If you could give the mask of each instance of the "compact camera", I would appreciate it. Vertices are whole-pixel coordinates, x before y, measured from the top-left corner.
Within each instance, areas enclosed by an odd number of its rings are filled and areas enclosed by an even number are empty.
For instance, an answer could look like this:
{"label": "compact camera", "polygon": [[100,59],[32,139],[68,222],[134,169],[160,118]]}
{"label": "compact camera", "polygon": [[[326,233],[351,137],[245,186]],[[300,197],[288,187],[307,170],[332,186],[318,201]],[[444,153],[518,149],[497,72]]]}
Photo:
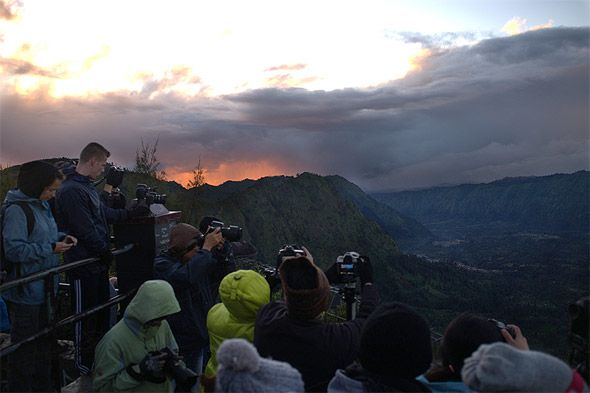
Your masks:
{"label": "compact camera", "polygon": [[510,327],[503,322],[500,321],[495,319],[488,319],[488,321],[494,324],[495,324],[496,327],[501,330],[504,329],[508,331],[510,335],[514,338],[516,338],[516,331],[510,325]]}
{"label": "compact camera", "polygon": [[284,257],[306,256],[307,255],[305,251],[300,246],[293,244],[289,245],[284,245],[278,252],[276,262],[276,270],[278,271]]}

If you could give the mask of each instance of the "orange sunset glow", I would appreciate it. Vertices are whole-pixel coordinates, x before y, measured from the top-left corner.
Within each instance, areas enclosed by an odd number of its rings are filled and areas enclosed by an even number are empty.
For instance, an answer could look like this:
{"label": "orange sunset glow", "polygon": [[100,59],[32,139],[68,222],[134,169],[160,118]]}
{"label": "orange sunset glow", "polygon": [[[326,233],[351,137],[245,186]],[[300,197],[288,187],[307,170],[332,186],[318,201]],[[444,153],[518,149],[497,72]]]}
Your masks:
{"label": "orange sunset glow", "polygon": [[[249,179],[256,180],[260,178],[268,176],[287,175],[292,174],[290,170],[271,163],[266,161],[260,161],[250,162],[243,161],[239,162],[230,162],[224,163],[213,169],[204,169],[205,183],[212,185],[218,185],[228,181],[237,181],[245,179]],[[184,186],[192,179],[192,171],[185,171],[181,168],[177,167],[171,167],[166,169],[167,178],[176,182]]]}

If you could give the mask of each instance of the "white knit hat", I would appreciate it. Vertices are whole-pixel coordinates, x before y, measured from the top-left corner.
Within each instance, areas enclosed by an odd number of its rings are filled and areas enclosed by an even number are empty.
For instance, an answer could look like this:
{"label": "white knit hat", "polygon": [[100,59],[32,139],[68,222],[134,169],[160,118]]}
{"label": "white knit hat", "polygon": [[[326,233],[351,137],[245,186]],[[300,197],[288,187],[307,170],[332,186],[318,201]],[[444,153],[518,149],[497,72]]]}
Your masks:
{"label": "white knit hat", "polygon": [[253,345],[244,339],[228,339],[223,342],[217,352],[218,367],[215,385],[215,391],[219,393],[228,393],[232,392],[241,393],[268,392],[279,393],[296,392],[304,392],[304,385],[300,372],[287,363],[261,358]]}
{"label": "white knit hat", "polygon": [[470,357],[465,360],[461,373],[463,381],[468,387],[477,392],[565,392],[572,382],[573,376],[573,370],[565,363],[556,357],[540,352],[519,350],[505,343],[497,342],[497,343],[481,345]]}

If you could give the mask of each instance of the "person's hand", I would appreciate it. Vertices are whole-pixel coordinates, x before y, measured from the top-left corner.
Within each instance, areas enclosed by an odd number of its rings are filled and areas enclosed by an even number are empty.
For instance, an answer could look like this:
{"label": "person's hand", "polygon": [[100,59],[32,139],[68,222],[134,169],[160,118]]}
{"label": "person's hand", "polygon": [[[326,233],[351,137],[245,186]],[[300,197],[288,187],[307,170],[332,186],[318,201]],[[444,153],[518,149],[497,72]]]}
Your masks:
{"label": "person's hand", "polygon": [[374,280],[372,263],[368,257],[361,257],[359,263],[358,271],[360,280],[362,285],[369,283],[373,283]]}
{"label": "person's hand", "polygon": [[123,179],[124,172],[121,170],[111,166],[108,170],[106,176],[106,184],[110,185],[114,188],[116,188],[122,183]]}
{"label": "person's hand", "polygon": [[114,257],[111,251],[111,250],[108,249],[99,255],[99,262],[104,266],[108,268],[110,268],[112,262]]}
{"label": "person's hand", "polygon": [[117,189],[116,191],[111,194],[112,200],[112,208],[117,209],[125,209],[127,203],[125,195],[119,190]]}
{"label": "person's hand", "polygon": [[520,328],[518,326],[510,324],[506,326],[514,332],[514,338],[507,329],[501,329],[501,333],[506,343],[518,349],[525,350],[529,350],[529,348],[527,340],[522,333]]}
{"label": "person's hand", "polygon": [[305,246],[301,246],[301,248],[304,252],[305,251],[306,256],[315,266],[315,262],[312,255],[309,251]]}
{"label": "person's hand", "polygon": [[133,219],[137,217],[142,217],[149,216],[151,213],[150,209],[146,205],[140,204],[139,204],[135,206],[128,209],[127,208],[128,219]]}
{"label": "person's hand", "polygon": [[221,228],[216,228],[211,232],[206,234],[202,248],[204,250],[210,251],[223,241],[223,237],[221,233]]}
{"label": "person's hand", "polygon": [[78,241],[75,237],[70,235],[66,235],[64,239],[63,238],[63,242],[68,243],[66,244],[71,244],[72,247],[77,245]]}
{"label": "person's hand", "polygon": [[145,356],[138,365],[129,365],[127,368],[128,373],[134,378],[140,381],[147,381],[158,384],[166,382],[166,377],[164,371],[165,364],[169,354],[162,352],[151,352]]}
{"label": "person's hand", "polygon": [[73,245],[72,243],[68,243],[64,241],[60,242],[56,242],[54,247],[53,249],[53,253],[58,254],[63,253],[69,250]]}

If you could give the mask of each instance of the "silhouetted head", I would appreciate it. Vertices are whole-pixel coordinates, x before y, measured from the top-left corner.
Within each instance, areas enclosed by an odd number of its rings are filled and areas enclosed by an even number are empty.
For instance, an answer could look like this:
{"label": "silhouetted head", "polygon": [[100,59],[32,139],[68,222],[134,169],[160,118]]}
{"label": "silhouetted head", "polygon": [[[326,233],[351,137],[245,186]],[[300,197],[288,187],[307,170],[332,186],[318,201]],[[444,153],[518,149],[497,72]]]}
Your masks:
{"label": "silhouetted head", "polygon": [[330,292],[329,283],[323,271],[318,267],[307,256],[298,256],[296,257],[289,257],[284,260],[279,269],[282,286],[290,317],[297,319],[313,319],[328,309],[330,297]]}
{"label": "silhouetted head", "polygon": [[21,165],[17,179],[17,188],[26,195],[32,198],[47,200],[54,196],[55,191],[60,184],[64,177],[62,173],[54,166],[48,162],[39,160],[25,163]]}
{"label": "silhouetted head", "polygon": [[442,362],[445,367],[451,366],[451,371],[460,378],[460,372],[465,359],[470,356],[482,344],[504,341],[502,334],[495,324],[488,321],[488,319],[476,314],[466,312],[461,314],[451,321],[445,330],[440,348],[440,353]]}

